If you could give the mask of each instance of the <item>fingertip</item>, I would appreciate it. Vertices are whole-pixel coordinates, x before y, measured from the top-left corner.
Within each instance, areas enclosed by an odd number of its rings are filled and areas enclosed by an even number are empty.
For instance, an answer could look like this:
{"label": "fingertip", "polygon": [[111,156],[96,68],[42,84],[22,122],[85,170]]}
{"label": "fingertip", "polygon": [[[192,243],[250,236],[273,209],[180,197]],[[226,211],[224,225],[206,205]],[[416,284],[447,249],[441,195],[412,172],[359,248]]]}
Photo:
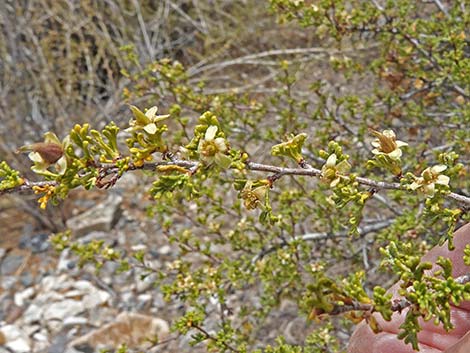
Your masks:
{"label": "fingertip", "polygon": [[[396,333],[385,332],[385,331],[375,334],[366,323],[362,322],[356,329],[351,337],[348,348],[347,353],[361,353],[365,352],[372,353],[416,353],[411,346],[398,339]],[[419,344],[419,353],[442,353],[441,350],[425,345]]]}

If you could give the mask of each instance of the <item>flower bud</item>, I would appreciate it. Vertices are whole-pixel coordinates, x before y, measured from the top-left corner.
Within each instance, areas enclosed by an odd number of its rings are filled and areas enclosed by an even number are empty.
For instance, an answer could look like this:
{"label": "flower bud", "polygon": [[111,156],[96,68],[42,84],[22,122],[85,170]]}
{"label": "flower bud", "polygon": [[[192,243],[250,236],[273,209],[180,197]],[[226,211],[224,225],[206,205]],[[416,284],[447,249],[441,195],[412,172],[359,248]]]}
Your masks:
{"label": "flower bud", "polygon": [[18,151],[21,152],[25,152],[30,151],[38,153],[44,161],[50,165],[55,163],[62,157],[64,152],[62,146],[58,144],[49,142],[40,142],[29,145],[21,147]]}

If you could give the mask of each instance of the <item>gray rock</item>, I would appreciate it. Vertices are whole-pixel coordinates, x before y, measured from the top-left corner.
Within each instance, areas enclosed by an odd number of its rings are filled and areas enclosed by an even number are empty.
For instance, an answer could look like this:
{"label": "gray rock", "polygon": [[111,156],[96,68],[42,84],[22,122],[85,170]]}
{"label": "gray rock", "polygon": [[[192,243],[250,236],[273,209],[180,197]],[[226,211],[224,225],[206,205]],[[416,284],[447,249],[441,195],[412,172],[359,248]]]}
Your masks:
{"label": "gray rock", "polygon": [[34,235],[26,234],[22,236],[19,243],[19,247],[23,249],[29,249],[34,253],[38,253],[43,252],[48,250],[50,246],[48,239],[50,234],[44,233]]}
{"label": "gray rock", "polygon": [[76,268],[77,263],[75,258],[72,258],[73,256],[70,251],[70,249],[64,249],[60,254],[60,256],[57,265],[57,270],[60,274],[60,272],[65,272],[70,273],[70,271]]}
{"label": "gray rock", "polygon": [[0,274],[4,276],[14,274],[17,269],[23,264],[25,258],[22,255],[8,254],[2,262],[0,268]]}
{"label": "gray rock", "polygon": [[18,281],[18,277],[14,276],[0,276],[1,281],[0,286],[1,287],[5,290],[8,290],[13,288]]}
{"label": "gray rock", "polygon": [[109,233],[104,231],[91,231],[93,232],[89,232],[84,236],[77,240],[79,243],[83,244],[91,242],[93,240],[109,240]]}
{"label": "gray rock", "polygon": [[67,344],[69,340],[67,336],[66,332],[59,332],[53,339],[49,347],[48,348],[47,353],[63,353],[66,349]]}
{"label": "gray rock", "polygon": [[32,273],[31,273],[28,271],[23,273],[22,274],[20,278],[21,284],[25,287],[29,287],[33,285],[34,283],[35,278]]}
{"label": "gray rock", "polygon": [[93,231],[102,231],[106,232],[111,230],[121,214],[120,206],[122,202],[122,196],[112,193],[111,193],[107,199],[102,203],[91,208],[81,214],[67,220],[66,225],[78,236],[83,236]]}

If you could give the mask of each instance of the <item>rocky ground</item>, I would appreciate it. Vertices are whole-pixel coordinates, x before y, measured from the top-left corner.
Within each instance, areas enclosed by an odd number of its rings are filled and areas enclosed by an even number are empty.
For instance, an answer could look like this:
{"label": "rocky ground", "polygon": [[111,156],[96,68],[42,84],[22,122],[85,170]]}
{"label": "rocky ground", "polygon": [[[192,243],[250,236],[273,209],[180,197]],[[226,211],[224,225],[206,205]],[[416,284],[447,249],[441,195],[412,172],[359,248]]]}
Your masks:
{"label": "rocky ground", "polygon": [[[169,331],[169,325],[176,310],[163,300],[161,293],[154,289],[152,275],[141,281],[138,272],[132,271],[117,274],[117,264],[107,263],[98,275],[92,265],[79,268],[76,256],[66,250],[59,254],[48,243],[49,232],[24,231],[34,227],[23,226],[21,232],[7,227],[13,223],[21,222],[21,213],[8,212],[0,218],[1,227],[6,232],[1,232],[0,241],[0,352],[35,352],[54,353],[93,352],[103,348],[115,349],[118,342],[125,343],[133,350],[149,351],[162,349],[163,345],[154,346],[145,339],[158,337],[161,341],[170,340],[166,348],[178,349]],[[67,226],[73,229],[75,238],[84,244],[92,239],[101,239],[122,249],[147,249],[151,243],[153,251],[148,251],[149,265],[158,268],[168,261],[171,248],[158,238],[158,226],[151,220],[145,217],[145,211],[135,208],[136,198],[145,198],[145,192],[138,192],[137,177],[131,174],[112,190],[100,193],[92,198],[76,198],[75,215],[67,221]],[[123,190],[120,185],[127,185]]]}

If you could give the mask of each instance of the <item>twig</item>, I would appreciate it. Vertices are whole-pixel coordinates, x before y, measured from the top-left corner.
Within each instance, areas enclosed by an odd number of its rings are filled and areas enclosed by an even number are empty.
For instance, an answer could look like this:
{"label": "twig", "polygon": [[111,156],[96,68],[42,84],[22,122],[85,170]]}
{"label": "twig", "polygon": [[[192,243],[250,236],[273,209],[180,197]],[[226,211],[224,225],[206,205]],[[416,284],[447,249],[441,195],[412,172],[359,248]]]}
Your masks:
{"label": "twig", "polygon": [[141,8],[139,2],[135,0],[133,0],[133,4],[136,11],[138,22],[141,30],[145,45],[147,49],[148,53],[148,55],[151,61],[155,59],[155,52],[154,48],[151,43],[145,23],[144,19],[143,18]]}
{"label": "twig", "polygon": [[[298,236],[293,239],[296,240],[305,240],[303,241],[317,240],[336,237],[345,237],[350,236],[348,232],[333,233],[323,232],[317,233],[310,233]],[[387,227],[393,223],[393,220],[387,220],[378,222],[371,225],[367,225],[363,227],[359,227],[358,230],[359,235],[363,236],[369,233],[383,229]]]}
{"label": "twig", "polygon": [[270,50],[258,53],[252,54],[221,62],[207,65],[201,67],[197,67],[189,68],[188,73],[190,77],[201,72],[206,71],[213,69],[219,70],[226,67],[236,65],[244,64],[251,61],[267,57],[274,56],[289,55],[308,54],[327,55],[325,54],[339,53],[339,51],[328,51],[328,49],[322,48],[315,47],[311,48],[304,48],[282,49]]}
{"label": "twig", "polygon": [[443,12],[446,17],[449,18],[450,16],[447,10],[443,4],[442,4],[440,0],[433,0],[433,1],[439,9],[442,13]]}
{"label": "twig", "polygon": [[[358,311],[373,312],[374,308],[373,304],[368,304],[357,302],[352,302],[351,304],[339,305],[335,305],[332,311],[328,312],[329,315],[336,315],[352,311]],[[392,311],[401,313],[405,309],[414,304],[404,298],[398,298],[393,300],[391,308]],[[470,274],[465,274],[454,279],[456,283],[463,284],[470,282]]]}
{"label": "twig", "polygon": [[203,328],[197,325],[194,325],[194,323],[191,327],[199,331],[203,334],[205,338],[211,340],[215,342],[220,343],[226,348],[231,351],[235,353],[237,353],[240,351],[234,348],[223,340],[220,340],[212,335]]}
{"label": "twig", "polygon": [[[321,176],[321,170],[310,166],[307,168],[289,168],[251,162],[247,162],[246,166],[248,170],[255,171],[273,173],[279,176],[277,179],[287,175],[307,176],[316,177]],[[129,166],[129,170],[154,170],[159,166],[168,166],[173,165],[185,168],[192,174],[196,172],[200,166],[200,162],[196,161],[174,159],[173,161],[164,161],[147,163],[142,166],[135,166],[132,162]],[[378,190],[398,190],[407,191],[407,186],[397,183],[378,181],[362,177],[356,177],[355,179],[359,184],[372,187]],[[24,192],[32,189],[33,186],[57,185],[57,181],[48,181],[34,182],[26,181],[25,184],[8,189],[0,190],[0,196],[7,193]],[[452,192],[443,196],[466,205],[470,205],[470,197]],[[105,171],[106,174],[117,173],[116,165],[112,163],[95,163],[96,167]]]}
{"label": "twig", "polygon": [[[290,241],[277,244],[265,250],[254,256],[251,262],[253,264],[268,254],[273,252],[283,247],[287,246],[293,242],[301,240],[304,241],[313,241],[331,238],[349,237],[349,232],[345,231],[346,232],[333,233],[327,232],[309,233],[297,236],[291,239]],[[387,227],[393,223],[393,220],[385,220],[371,225],[367,225],[363,227],[358,227],[358,232],[361,237],[369,233],[383,229]]]}

